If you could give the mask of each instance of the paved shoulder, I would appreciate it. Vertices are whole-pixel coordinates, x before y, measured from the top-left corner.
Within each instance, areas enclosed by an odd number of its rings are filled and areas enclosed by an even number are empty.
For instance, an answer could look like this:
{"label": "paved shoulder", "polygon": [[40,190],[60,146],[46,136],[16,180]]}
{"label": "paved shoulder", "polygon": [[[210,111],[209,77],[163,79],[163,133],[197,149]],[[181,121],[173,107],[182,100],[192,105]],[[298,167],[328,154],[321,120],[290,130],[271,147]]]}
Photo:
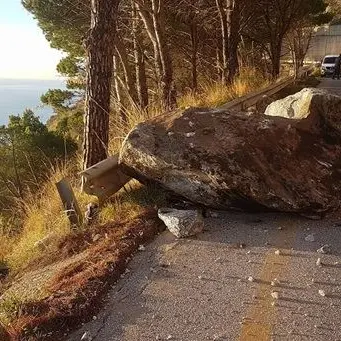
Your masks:
{"label": "paved shoulder", "polygon": [[[332,221],[312,221],[280,214],[252,215],[229,213],[218,219],[206,219],[206,231],[196,239],[177,240],[168,233],[164,233],[137,255],[131,263],[125,277],[121,279],[109,294],[106,306],[99,316],[69,337],[69,341],[80,340],[86,331],[95,341],[133,341],[176,340],[189,341],[222,340],[265,341],[272,340],[341,340],[341,332],[337,325],[341,318],[341,260],[338,248],[341,243],[341,228],[334,227]],[[333,255],[320,254],[315,251],[325,244],[331,244]],[[319,257],[321,264],[315,265]]]}
{"label": "paved shoulder", "polygon": [[330,78],[321,78],[321,82],[318,87],[321,88],[325,89],[330,92],[341,96],[341,80],[334,79]]}

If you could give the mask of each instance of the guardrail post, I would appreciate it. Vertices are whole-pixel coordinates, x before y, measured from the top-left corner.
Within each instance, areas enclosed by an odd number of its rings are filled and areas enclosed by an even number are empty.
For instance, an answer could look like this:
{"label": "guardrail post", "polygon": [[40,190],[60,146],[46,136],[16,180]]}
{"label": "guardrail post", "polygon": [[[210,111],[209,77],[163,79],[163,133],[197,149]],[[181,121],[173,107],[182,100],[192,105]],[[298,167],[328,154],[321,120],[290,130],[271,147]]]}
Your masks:
{"label": "guardrail post", "polygon": [[62,180],[56,183],[56,186],[63,204],[65,211],[70,222],[72,227],[77,227],[81,225],[83,221],[83,217],[76,198],[73,191],[71,186],[67,180],[66,179],[62,179]]}

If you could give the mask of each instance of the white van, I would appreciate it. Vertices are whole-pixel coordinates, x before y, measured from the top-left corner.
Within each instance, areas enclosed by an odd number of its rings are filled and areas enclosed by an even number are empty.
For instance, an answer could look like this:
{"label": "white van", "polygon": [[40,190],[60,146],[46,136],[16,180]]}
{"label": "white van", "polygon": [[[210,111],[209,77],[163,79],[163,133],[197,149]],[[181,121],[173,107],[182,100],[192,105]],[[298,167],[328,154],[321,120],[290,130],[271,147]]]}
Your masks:
{"label": "white van", "polygon": [[340,55],[327,55],[323,58],[321,66],[321,76],[323,76],[332,75],[334,72],[336,60],[339,56]]}

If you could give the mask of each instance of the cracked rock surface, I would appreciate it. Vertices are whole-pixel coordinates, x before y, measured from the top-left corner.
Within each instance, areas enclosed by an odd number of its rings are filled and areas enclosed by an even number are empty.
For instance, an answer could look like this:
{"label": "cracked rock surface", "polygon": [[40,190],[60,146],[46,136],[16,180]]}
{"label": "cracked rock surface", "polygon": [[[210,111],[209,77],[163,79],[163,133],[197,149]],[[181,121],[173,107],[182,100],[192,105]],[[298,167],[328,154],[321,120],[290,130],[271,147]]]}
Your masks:
{"label": "cracked rock surface", "polygon": [[120,153],[120,163],[127,173],[143,182],[154,182],[194,203],[217,209],[224,209],[233,207],[249,210],[272,210],[299,213],[306,216],[318,217],[335,210],[339,207],[341,189],[341,97],[314,90],[311,95],[309,114],[303,119],[296,119],[225,111],[221,109],[193,108],[185,111],[160,116],[138,125],[126,138]]}

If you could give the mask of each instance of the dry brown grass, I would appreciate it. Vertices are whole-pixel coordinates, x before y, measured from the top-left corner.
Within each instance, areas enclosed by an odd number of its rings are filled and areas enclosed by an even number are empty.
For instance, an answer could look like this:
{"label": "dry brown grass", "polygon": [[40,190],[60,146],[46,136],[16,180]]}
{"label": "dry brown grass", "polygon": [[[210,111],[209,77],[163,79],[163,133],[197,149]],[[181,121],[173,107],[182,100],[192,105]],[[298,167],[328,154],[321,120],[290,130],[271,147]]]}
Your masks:
{"label": "dry brown grass", "polygon": [[[27,195],[24,202],[18,204],[19,213],[22,217],[23,223],[19,233],[11,235],[4,233],[0,234],[0,260],[4,260],[13,272],[19,272],[39,258],[42,254],[47,255],[57,251],[56,246],[59,240],[70,233],[70,226],[67,218],[63,210],[60,198],[56,189],[55,183],[61,179],[68,176],[71,172],[66,168],[58,167],[50,173],[47,181],[38,193],[31,193]],[[74,186],[75,193],[82,208],[88,202],[89,198],[84,194],[79,191],[79,186]],[[48,236],[52,236],[47,244],[38,246],[36,243]],[[78,185],[74,181],[73,185]]]}
{"label": "dry brown grass", "polygon": [[209,82],[202,84],[197,93],[190,92],[179,98],[179,107],[183,109],[189,107],[217,107],[231,100],[242,96],[246,94],[260,89],[269,85],[269,81],[256,69],[252,68],[242,68],[239,76],[232,85],[227,86],[219,82]]}

